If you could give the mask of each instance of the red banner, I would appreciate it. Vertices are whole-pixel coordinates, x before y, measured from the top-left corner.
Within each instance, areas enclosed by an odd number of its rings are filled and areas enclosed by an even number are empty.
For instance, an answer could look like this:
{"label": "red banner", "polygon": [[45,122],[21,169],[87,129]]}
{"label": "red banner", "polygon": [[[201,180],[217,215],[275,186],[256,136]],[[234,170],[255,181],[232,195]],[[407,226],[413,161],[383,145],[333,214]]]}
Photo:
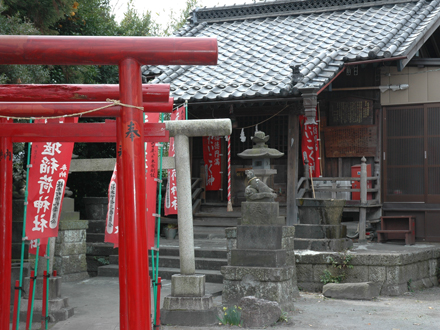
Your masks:
{"label": "red banner", "polygon": [[318,109],[316,112],[316,119],[314,124],[309,124],[305,125],[306,117],[303,115],[299,116],[300,123],[302,134],[301,152],[303,161],[303,165],[306,157],[309,163],[309,167],[312,173],[311,177],[320,177],[321,175],[320,163],[319,140],[319,135],[318,130],[319,126],[317,122],[318,118]]}
{"label": "red banner", "polygon": [[[153,142],[145,143],[146,156],[145,154],[146,162],[146,210],[147,232],[147,248],[150,249],[155,246],[154,236],[155,234],[156,224],[157,202],[157,183],[156,179],[158,175],[158,146]],[[158,113],[145,113],[145,122],[158,123],[160,114]]]}
{"label": "red banner", "polygon": [[117,166],[115,163],[115,167],[111,179],[109,186],[108,193],[108,210],[106,220],[106,225],[104,242],[114,243],[114,248],[118,248],[118,228],[119,216],[118,207],[117,184]]}
{"label": "red banner", "polygon": [[[33,143],[32,147],[28,181],[28,203],[26,219],[26,235],[28,240],[32,240],[40,238],[55,237],[58,235],[58,227],[63,198],[71,160],[74,143],[46,142],[48,143]],[[77,122],[78,118],[66,118],[65,122]],[[35,122],[44,123],[44,120],[39,120]],[[59,123],[62,125],[63,119],[60,119]],[[51,122],[59,122],[56,119]]]}
{"label": "red banner", "polygon": [[[38,255],[42,257],[44,257],[46,254],[49,237],[48,239],[47,237],[45,238],[40,239],[39,246],[40,247],[39,250]],[[28,249],[29,254],[35,255],[37,254],[38,240],[39,239],[34,239],[36,240],[31,240],[29,243],[29,251]]]}
{"label": "red banner", "polygon": [[221,189],[221,141],[220,137],[208,136],[210,137],[203,137],[203,155],[205,166],[206,190],[209,191],[217,191]]}
{"label": "red banner", "polygon": [[[176,175],[176,171],[177,170],[173,169],[168,171],[168,177],[166,190],[165,201],[165,205],[164,210],[165,216],[178,213],[177,202],[177,196]],[[175,110],[171,115],[171,120],[185,120],[185,107],[183,106]],[[174,146],[174,138],[170,138],[169,154],[167,155],[170,157],[174,157],[175,153]]]}

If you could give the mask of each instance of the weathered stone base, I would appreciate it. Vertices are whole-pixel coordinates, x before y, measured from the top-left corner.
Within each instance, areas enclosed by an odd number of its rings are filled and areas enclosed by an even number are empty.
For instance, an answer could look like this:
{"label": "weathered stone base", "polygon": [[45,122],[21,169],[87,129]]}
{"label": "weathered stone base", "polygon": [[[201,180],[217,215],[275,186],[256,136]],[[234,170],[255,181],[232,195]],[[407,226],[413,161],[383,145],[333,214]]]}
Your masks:
{"label": "weathered stone base", "polygon": [[294,286],[295,266],[288,266],[276,268],[260,267],[223,266],[221,270],[224,277],[224,285],[222,297],[224,305],[233,305],[238,303],[240,299],[246,296],[254,296],[258,298],[277,302],[281,307],[285,311],[293,310],[294,302],[294,298],[296,295],[296,286]]}
{"label": "weathered stone base", "polygon": [[214,308],[212,296],[205,293],[205,275],[188,275],[174,274],[171,280],[171,295],[165,297],[161,314],[161,324],[169,325],[188,326],[205,326],[217,324],[217,308]]}
{"label": "weathered stone base", "polygon": [[[440,265],[440,245],[434,244],[418,249],[417,245],[410,247],[371,243],[366,247],[355,245],[354,250],[346,253],[352,256],[350,264],[354,267],[346,270],[346,277],[343,282],[348,283],[372,282],[380,284],[380,295],[398,296],[408,291],[426,288],[438,285],[437,270]],[[295,252],[298,287],[302,290],[316,292],[322,291],[323,285],[321,278],[325,270],[334,271],[329,257],[336,258],[342,254],[333,252],[297,251]]]}
{"label": "weathered stone base", "polygon": [[325,251],[332,251],[339,252],[344,251],[352,247],[353,243],[351,239],[346,238],[332,239],[320,239],[298,238],[294,238],[294,246],[295,250],[302,250]]}
{"label": "weathered stone base", "polygon": [[279,217],[279,202],[243,202],[241,205],[242,214],[242,218],[237,220],[239,225],[285,225],[282,221],[284,217]]}

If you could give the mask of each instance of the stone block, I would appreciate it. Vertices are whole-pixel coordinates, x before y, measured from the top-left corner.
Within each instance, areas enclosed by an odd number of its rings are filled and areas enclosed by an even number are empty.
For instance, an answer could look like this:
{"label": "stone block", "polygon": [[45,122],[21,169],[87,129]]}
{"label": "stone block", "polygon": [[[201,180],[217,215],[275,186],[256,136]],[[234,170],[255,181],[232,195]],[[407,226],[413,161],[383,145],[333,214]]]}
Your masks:
{"label": "stone block", "polygon": [[293,237],[283,237],[281,243],[281,249],[292,250],[294,250],[295,238]]}
{"label": "stone block", "polygon": [[283,237],[295,237],[295,227],[293,226],[285,226],[281,227],[283,228]]}
{"label": "stone block", "polygon": [[239,304],[241,298],[248,296],[254,296],[260,299],[278,302],[281,308],[285,311],[293,310],[294,302],[294,289],[291,280],[279,282],[261,282],[248,276],[241,281],[234,281],[224,280],[224,286],[222,296],[223,304],[230,305]]}
{"label": "stone block", "polygon": [[286,259],[286,250],[258,250],[240,249],[236,249],[231,251],[231,266],[244,266],[267,267],[280,267],[285,265]]}
{"label": "stone block", "polygon": [[439,265],[439,261],[436,259],[433,259],[429,260],[429,276],[437,276],[438,269]]}
{"label": "stone block", "polygon": [[229,228],[225,228],[225,235],[227,239],[233,238],[234,240],[237,236],[237,228],[235,227],[227,227]]}
{"label": "stone block", "polygon": [[86,245],[86,253],[87,255],[100,256],[106,256],[116,254],[118,254],[118,248],[114,248],[112,243],[91,243],[87,242]]}
{"label": "stone block", "polygon": [[311,264],[296,264],[296,272],[297,278],[299,282],[306,282],[313,278],[313,265]]}
{"label": "stone block", "polygon": [[283,230],[281,226],[265,225],[266,226],[258,225],[242,225],[237,227],[237,249],[250,249],[273,250],[277,250],[281,249],[282,232]]}
{"label": "stone block", "polygon": [[205,294],[205,275],[201,275],[197,274],[193,275],[188,275],[176,274],[172,275],[171,282],[171,296],[176,297],[203,297]]}
{"label": "stone block", "polygon": [[213,300],[211,295],[206,295],[199,297],[174,297],[170,295],[164,298],[163,304],[163,308],[167,310],[207,310],[213,308]]}
{"label": "stone block", "polygon": [[417,279],[422,279],[428,277],[429,277],[429,262],[427,259],[416,264],[417,270]]}
{"label": "stone block", "polygon": [[[79,221],[80,219],[80,212],[68,211],[62,211],[60,215],[60,222],[63,221]],[[81,220],[84,221],[88,221],[86,220]]]}
{"label": "stone block", "polygon": [[[313,265],[313,281],[316,282],[321,282],[321,278],[323,275],[325,270],[329,270],[332,273],[332,275],[335,270],[331,265],[325,265],[320,264],[316,265]],[[310,279],[309,280],[310,282]]]}
{"label": "stone block", "polygon": [[79,272],[81,273],[64,274],[62,278],[63,280],[63,282],[75,282],[84,280],[89,278],[90,277],[88,272]]}
{"label": "stone block", "polygon": [[[386,278],[386,267],[384,266],[368,266],[368,281],[373,282],[378,282],[382,283],[385,282]],[[356,267],[358,266],[353,266]]]}
{"label": "stone block", "polygon": [[369,278],[369,267],[367,266],[353,266],[353,268],[346,268],[345,270],[346,276],[344,280],[344,282],[352,282],[356,283],[361,282],[368,282]]}
{"label": "stone block", "polygon": [[74,255],[59,257],[61,256],[54,256],[54,269],[56,269],[60,275],[67,274],[83,272],[87,271],[86,255]]}
{"label": "stone block", "polygon": [[294,266],[296,264],[295,259],[295,254],[294,250],[286,250],[286,265],[289,266]]}
{"label": "stone block", "polygon": [[82,229],[84,230],[69,230],[59,231],[58,235],[56,239],[56,243],[61,244],[67,243],[82,242],[86,240],[86,230]]}
{"label": "stone block", "polygon": [[369,282],[363,282],[361,283],[330,283],[323,286],[323,294],[325,297],[337,299],[367,300],[370,300],[374,298],[379,296],[381,286],[377,283]]}
{"label": "stone block", "polygon": [[381,295],[392,296],[396,296],[403,295],[406,291],[407,293],[407,283],[404,283],[400,284],[383,284],[381,292]]}
{"label": "stone block", "polygon": [[161,310],[161,325],[187,326],[190,327],[203,326],[218,325],[217,314],[218,313],[216,308],[205,310],[167,310],[163,308]]}
{"label": "stone block", "polygon": [[105,220],[88,220],[88,228],[87,232],[90,233],[104,233],[105,231],[106,224]]}
{"label": "stone block", "polygon": [[284,223],[280,223],[279,214],[279,204],[276,202],[243,202],[241,208],[242,213],[242,217],[239,221],[239,224],[244,225],[271,225],[278,224],[282,225]]}
{"label": "stone block", "polygon": [[270,326],[277,322],[282,313],[282,311],[278,303],[273,301],[269,301],[264,299],[259,299],[253,296],[242,297],[238,305],[242,308],[241,313],[242,326],[245,328],[260,328]]}
{"label": "stone block", "polygon": [[88,227],[88,221],[86,220],[61,220],[59,224],[59,229],[60,231],[71,230],[86,230]]}
{"label": "stone block", "polygon": [[67,243],[61,244],[55,244],[55,248],[54,255],[57,256],[64,256],[73,255],[86,254],[86,242],[84,241],[82,242]]}
{"label": "stone block", "polygon": [[294,266],[279,267],[275,268],[263,267],[254,267],[232,266],[224,266],[220,269],[225,280],[240,281],[245,279],[251,282],[253,281],[257,281],[261,282],[270,281],[274,282],[279,281],[287,281],[294,277],[296,272]]}

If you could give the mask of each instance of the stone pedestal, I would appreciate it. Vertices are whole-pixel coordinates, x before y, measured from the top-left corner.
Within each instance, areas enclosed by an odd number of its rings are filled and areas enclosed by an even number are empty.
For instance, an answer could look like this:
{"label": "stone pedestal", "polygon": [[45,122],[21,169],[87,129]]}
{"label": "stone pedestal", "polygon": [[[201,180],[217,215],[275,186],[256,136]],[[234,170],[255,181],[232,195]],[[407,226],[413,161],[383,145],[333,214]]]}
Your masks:
{"label": "stone pedestal", "polygon": [[217,310],[214,306],[212,296],[205,293],[205,275],[184,275],[178,274],[172,276],[171,291],[171,295],[165,297],[161,314],[161,324],[168,325],[191,326],[200,326],[213,325],[217,323]]}
{"label": "stone pedestal", "polygon": [[246,296],[254,296],[258,298],[277,302],[284,311],[293,310],[295,297],[299,296],[297,285],[296,276],[295,257],[293,248],[295,228],[277,224],[285,224],[280,219],[278,212],[278,202],[243,202],[242,207],[242,218],[239,225],[235,228],[227,228],[226,235],[228,242],[228,266],[223,266],[221,270],[224,277],[223,304],[228,305],[235,305],[239,303],[240,299]]}

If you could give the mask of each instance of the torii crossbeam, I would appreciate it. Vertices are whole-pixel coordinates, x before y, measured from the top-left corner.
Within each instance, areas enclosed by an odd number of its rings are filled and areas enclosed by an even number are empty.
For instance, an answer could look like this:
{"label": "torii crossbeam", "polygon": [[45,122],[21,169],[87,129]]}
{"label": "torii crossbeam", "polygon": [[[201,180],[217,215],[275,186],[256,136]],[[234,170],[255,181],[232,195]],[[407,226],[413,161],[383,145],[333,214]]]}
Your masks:
{"label": "torii crossbeam", "polygon": [[[142,87],[140,66],[145,64],[156,65],[216,65],[218,55],[216,38],[159,38],[137,37],[81,37],[21,36],[0,36],[0,64],[82,65],[118,65],[120,78],[119,90],[121,103],[142,107]],[[120,251],[128,251],[120,268],[120,299],[125,308],[120,310],[120,329],[129,330],[151,329],[150,307],[150,295],[148,269],[148,254],[146,247],[145,200],[145,182],[143,114],[141,110],[123,106],[115,126],[117,141],[121,146],[121,167],[118,179],[121,183],[124,194],[120,210]],[[9,325],[10,282],[11,278],[12,197],[12,158],[2,157],[0,163],[0,329],[7,329]],[[0,140],[0,150],[12,150],[12,136],[2,136]],[[126,134],[135,129],[140,134]]]}

